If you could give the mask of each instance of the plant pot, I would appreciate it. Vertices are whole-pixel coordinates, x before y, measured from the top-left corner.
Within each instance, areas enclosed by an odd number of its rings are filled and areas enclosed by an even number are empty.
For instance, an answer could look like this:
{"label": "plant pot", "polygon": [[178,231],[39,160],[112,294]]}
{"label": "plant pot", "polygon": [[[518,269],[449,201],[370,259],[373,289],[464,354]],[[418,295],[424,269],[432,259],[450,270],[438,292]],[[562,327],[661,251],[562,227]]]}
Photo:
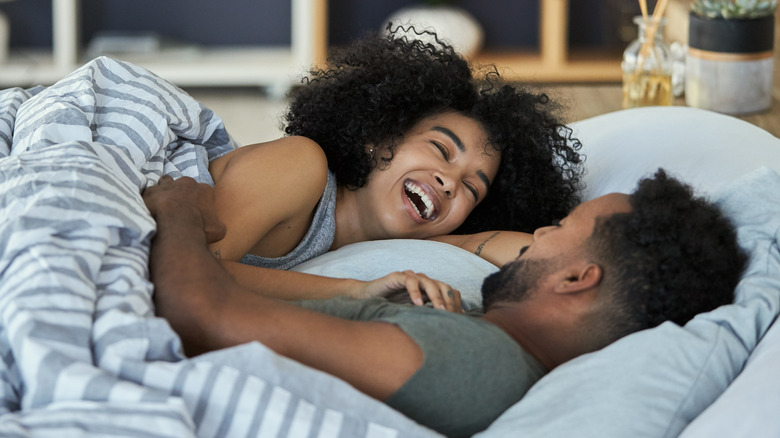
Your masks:
{"label": "plant pot", "polygon": [[728,114],[742,114],[762,111],[768,109],[771,105],[773,74],[774,15],[751,19],[739,19],[707,18],[691,12],[689,16],[689,47],[686,59],[686,102],[688,106],[711,110]]}
{"label": "plant pot", "polygon": [[[482,47],[484,36],[484,32],[479,22],[467,11],[459,7],[447,5],[439,6],[414,6],[400,9],[385,20],[385,25],[390,21],[393,30],[401,26],[400,33],[420,40],[432,42],[433,38],[426,34],[419,35],[423,30],[435,31],[438,38],[447,42],[459,53],[466,57],[475,55]],[[409,29],[412,25],[415,29]]]}

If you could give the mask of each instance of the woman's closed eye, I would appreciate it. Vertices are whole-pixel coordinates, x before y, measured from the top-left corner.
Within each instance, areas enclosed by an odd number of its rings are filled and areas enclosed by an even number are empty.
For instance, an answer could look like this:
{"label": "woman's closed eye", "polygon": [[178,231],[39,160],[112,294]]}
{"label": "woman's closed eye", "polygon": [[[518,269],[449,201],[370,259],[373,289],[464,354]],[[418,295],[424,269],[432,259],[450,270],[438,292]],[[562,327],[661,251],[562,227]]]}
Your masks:
{"label": "woman's closed eye", "polygon": [[[445,161],[449,162],[450,158],[450,153],[447,147],[441,143],[432,140],[431,143],[438,149]],[[475,202],[479,202],[479,190],[471,183],[467,181],[462,181],[467,190],[473,195]]]}
{"label": "woman's closed eye", "polygon": [[475,186],[467,181],[463,181],[463,183],[469,192],[473,195],[475,202],[479,202],[479,192]]}
{"label": "woman's closed eye", "polygon": [[450,156],[449,151],[444,145],[440,143],[435,141],[431,141],[431,142],[439,151],[442,155],[445,160],[449,162]]}

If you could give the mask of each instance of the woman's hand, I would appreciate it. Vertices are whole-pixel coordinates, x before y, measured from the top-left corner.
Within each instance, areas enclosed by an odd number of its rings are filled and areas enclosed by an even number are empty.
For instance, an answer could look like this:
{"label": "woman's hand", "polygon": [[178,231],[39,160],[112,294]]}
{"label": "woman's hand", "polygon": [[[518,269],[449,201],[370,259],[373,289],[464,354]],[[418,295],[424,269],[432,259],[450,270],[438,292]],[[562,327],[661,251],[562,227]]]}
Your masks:
{"label": "woman's hand", "polygon": [[424,274],[406,270],[401,272],[393,272],[381,278],[368,282],[360,293],[360,297],[365,298],[378,296],[387,297],[395,294],[399,291],[406,291],[413,304],[420,306],[424,305],[427,300],[436,308],[456,313],[463,313],[460,292],[445,283],[430,278]]}

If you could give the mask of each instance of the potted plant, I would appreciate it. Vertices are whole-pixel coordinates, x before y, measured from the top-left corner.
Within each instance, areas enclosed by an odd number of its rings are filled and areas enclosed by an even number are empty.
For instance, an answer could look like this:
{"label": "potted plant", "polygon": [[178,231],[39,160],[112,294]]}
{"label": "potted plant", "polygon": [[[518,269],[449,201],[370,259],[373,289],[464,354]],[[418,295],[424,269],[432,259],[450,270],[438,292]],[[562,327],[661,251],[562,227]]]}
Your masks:
{"label": "potted plant", "polygon": [[774,23],[777,0],[693,0],[689,17],[689,45],[686,61],[686,105],[731,114],[741,114],[761,111],[770,108],[772,98]]}
{"label": "potted plant", "polygon": [[[484,40],[484,32],[479,22],[466,10],[453,4],[456,0],[422,0],[422,4],[401,8],[384,21],[383,28],[390,22],[394,30],[400,25],[407,35],[424,40],[426,35],[416,35],[421,31],[426,30],[435,31],[438,38],[447,42],[459,53],[467,57],[475,55],[481,48]],[[409,27],[414,26],[414,34]]]}

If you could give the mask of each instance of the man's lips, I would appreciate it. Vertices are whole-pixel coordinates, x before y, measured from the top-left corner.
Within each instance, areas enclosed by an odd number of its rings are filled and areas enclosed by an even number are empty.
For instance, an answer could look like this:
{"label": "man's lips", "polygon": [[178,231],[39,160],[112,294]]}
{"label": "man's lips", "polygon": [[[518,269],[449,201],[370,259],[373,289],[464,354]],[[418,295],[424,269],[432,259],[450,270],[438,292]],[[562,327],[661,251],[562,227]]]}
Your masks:
{"label": "man's lips", "polygon": [[520,250],[518,257],[521,257],[529,248],[529,246],[523,246]]}

